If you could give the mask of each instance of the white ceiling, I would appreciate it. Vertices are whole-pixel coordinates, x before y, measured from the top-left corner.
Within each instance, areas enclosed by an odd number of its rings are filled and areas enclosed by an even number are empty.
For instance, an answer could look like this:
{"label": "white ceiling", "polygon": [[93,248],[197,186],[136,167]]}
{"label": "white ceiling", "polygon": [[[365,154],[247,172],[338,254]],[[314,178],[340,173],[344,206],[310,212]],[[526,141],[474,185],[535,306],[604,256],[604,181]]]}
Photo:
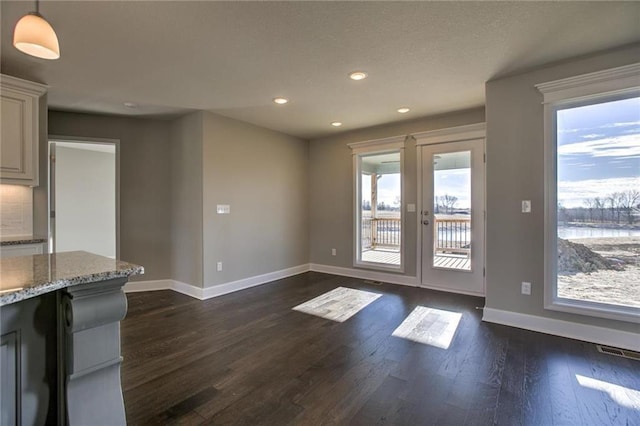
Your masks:
{"label": "white ceiling", "polygon": [[[554,61],[640,41],[640,2],[285,2],[91,1],[43,1],[40,10],[58,32],[61,48],[61,60],[47,61],[28,57],[11,47],[12,30],[19,17],[34,8],[32,1],[1,1],[2,72],[49,84],[49,105],[56,109],[135,115],[175,114],[195,109],[206,110],[304,138],[314,138],[347,130],[484,105],[484,83],[491,78]],[[347,74],[354,70],[365,70],[370,78],[359,82],[348,80]],[[292,99],[286,106],[277,106],[270,101],[278,95]],[[137,110],[123,107],[125,101],[139,103]],[[407,105],[412,111],[402,116],[395,110]],[[333,128],[329,123],[336,120],[344,123],[342,128]]]}

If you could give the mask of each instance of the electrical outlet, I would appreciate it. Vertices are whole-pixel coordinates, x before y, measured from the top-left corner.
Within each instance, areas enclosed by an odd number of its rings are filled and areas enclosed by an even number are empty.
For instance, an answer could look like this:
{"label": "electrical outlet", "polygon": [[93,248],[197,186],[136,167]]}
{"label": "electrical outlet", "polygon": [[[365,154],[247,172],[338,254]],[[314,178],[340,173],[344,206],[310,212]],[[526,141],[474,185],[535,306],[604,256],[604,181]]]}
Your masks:
{"label": "electrical outlet", "polygon": [[529,282],[522,282],[521,285],[521,293],[524,295],[530,295],[531,293],[531,283]]}
{"label": "electrical outlet", "polygon": [[522,200],[522,213],[531,213],[531,200]]}
{"label": "electrical outlet", "polygon": [[336,256],[337,252],[335,248],[332,248],[331,251],[332,256]]}
{"label": "electrical outlet", "polygon": [[222,262],[217,262],[217,271],[222,271]]}
{"label": "electrical outlet", "polygon": [[222,205],[218,204],[216,210],[218,215],[219,214],[230,214],[230,205]]}

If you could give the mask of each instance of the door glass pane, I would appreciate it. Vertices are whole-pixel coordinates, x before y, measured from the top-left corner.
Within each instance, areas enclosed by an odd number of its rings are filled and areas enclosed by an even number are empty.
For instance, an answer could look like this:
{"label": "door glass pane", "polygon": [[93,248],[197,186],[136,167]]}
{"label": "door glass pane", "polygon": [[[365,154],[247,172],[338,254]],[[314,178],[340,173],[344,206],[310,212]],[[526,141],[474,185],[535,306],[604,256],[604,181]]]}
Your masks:
{"label": "door glass pane", "polygon": [[433,212],[432,216],[434,245],[433,256],[433,267],[460,270],[471,270],[471,151],[462,151],[460,152],[441,153],[433,155],[433,183],[434,187]]}
{"label": "door glass pane", "polygon": [[360,159],[359,181],[360,189],[360,199],[358,203],[360,210],[360,246],[359,260],[363,262],[384,264],[394,266],[401,266],[400,252],[401,242],[401,189],[400,152],[382,154],[362,155]]}
{"label": "door glass pane", "polygon": [[640,98],[634,98],[559,110],[557,116],[557,241],[558,254],[557,275],[557,297],[631,307],[640,307]]}

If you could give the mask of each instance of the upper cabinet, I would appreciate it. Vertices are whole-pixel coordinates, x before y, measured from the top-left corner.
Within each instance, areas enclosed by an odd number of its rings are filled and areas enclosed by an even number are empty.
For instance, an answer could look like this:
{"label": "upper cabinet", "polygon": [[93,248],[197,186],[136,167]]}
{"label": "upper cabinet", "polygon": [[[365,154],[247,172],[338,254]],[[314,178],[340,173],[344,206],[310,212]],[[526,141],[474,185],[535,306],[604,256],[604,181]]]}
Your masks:
{"label": "upper cabinet", "polygon": [[0,75],[1,95],[0,172],[0,183],[7,184],[17,184],[33,186],[38,186],[39,120],[40,115],[39,98],[46,93],[46,86],[9,76]]}

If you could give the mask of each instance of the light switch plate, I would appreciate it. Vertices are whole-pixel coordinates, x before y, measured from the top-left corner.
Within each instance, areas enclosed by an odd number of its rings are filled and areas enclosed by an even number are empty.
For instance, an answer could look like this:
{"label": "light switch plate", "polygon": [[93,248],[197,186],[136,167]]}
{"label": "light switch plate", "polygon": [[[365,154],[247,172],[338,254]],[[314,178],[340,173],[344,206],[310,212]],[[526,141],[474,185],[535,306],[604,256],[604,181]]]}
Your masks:
{"label": "light switch plate", "polygon": [[529,200],[522,200],[522,213],[530,213],[531,211],[531,201]]}
{"label": "light switch plate", "polygon": [[217,214],[230,214],[230,205],[217,205]]}

